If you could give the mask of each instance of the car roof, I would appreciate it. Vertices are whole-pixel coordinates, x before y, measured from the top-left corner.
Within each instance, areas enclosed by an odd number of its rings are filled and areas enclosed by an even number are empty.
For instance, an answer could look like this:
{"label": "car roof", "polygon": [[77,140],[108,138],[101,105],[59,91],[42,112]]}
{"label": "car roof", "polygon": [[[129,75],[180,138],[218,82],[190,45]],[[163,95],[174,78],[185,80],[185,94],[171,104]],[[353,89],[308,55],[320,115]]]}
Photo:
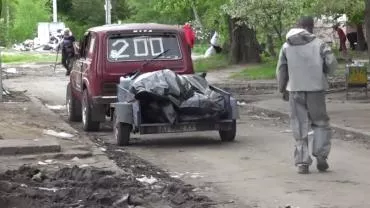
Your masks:
{"label": "car roof", "polygon": [[116,24],[104,25],[91,28],[88,31],[100,33],[104,33],[118,31],[137,30],[161,30],[176,31],[180,31],[180,26],[162,24],[152,23],[129,23],[127,24]]}

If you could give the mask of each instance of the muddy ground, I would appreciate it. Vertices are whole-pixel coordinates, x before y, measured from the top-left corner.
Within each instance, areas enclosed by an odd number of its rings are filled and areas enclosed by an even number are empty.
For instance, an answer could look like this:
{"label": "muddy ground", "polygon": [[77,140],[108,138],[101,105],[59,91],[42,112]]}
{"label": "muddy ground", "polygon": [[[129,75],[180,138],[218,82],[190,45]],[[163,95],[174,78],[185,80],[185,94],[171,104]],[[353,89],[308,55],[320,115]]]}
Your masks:
{"label": "muddy ground", "polygon": [[[126,159],[118,163],[130,167],[133,161],[137,162],[135,168],[128,168],[129,172],[121,175],[117,175],[113,172],[100,170],[92,168],[67,167],[54,172],[50,172],[33,167],[23,166],[17,170],[10,171],[0,174],[0,203],[2,208],[13,207],[21,208],[42,207],[80,207],[100,207],[156,207],[160,208],[173,207],[209,207],[213,204],[207,197],[197,196],[191,191],[195,188],[182,184],[181,182],[169,179],[165,174],[152,168],[148,165],[143,163],[138,159]],[[152,184],[138,181],[141,178],[139,173],[152,173],[155,171],[154,177],[159,181]],[[133,170],[136,174],[130,173]]]}

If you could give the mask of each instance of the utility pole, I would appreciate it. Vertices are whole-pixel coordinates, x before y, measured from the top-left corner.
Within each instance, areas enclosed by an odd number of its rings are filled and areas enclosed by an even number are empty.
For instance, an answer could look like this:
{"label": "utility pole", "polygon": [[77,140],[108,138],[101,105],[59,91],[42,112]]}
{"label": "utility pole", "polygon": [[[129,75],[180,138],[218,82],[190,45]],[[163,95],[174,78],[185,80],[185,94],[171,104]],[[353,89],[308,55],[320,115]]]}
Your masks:
{"label": "utility pole", "polygon": [[58,22],[57,17],[57,0],[53,0],[53,21],[54,23]]}
{"label": "utility pole", "polygon": [[105,5],[104,5],[106,16],[105,14],[106,20],[106,24],[111,24],[111,8],[112,8],[111,4],[111,0],[105,0]]}

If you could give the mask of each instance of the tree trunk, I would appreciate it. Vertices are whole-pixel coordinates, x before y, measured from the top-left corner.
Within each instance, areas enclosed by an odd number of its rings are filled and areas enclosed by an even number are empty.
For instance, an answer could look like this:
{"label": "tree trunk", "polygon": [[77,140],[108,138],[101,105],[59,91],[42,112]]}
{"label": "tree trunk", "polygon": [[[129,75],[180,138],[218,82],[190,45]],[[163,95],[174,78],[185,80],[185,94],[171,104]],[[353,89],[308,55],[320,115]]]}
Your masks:
{"label": "tree trunk", "polygon": [[365,39],[363,30],[363,26],[362,24],[358,24],[356,25],[357,33],[357,50],[362,51],[366,50],[365,49]]}
{"label": "tree trunk", "polygon": [[[370,42],[370,0],[365,0],[366,6],[365,16],[366,32],[367,45],[369,48]],[[370,51],[368,48],[369,59],[370,61]]]}
{"label": "tree trunk", "polygon": [[230,60],[232,64],[255,63],[262,61],[259,54],[259,45],[256,38],[256,32],[245,24],[238,24],[238,19],[229,18],[229,29],[231,42],[230,49]]}
{"label": "tree trunk", "polygon": [[269,53],[272,57],[276,57],[276,54],[274,46],[273,39],[271,34],[267,34],[267,48]]}

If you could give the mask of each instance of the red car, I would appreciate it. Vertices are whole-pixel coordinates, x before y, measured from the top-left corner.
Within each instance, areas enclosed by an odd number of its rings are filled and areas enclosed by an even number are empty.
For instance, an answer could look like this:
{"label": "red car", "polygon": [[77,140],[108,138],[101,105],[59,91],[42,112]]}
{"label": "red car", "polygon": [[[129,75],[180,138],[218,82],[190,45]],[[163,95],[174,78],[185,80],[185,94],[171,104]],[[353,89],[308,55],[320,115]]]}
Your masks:
{"label": "red car", "polygon": [[182,28],[168,25],[147,23],[143,24],[134,24],[110,25],[95,27],[88,30],[85,34],[83,39],[79,44],[78,52],[76,56],[70,76],[70,81],[67,86],[67,91],[66,102],[69,121],[82,121],[84,131],[99,131],[100,123],[105,121],[107,116],[112,117],[112,112],[110,104],[117,101],[117,85],[121,77],[131,73],[140,68],[140,72],[150,72],[163,69],[170,69],[180,74],[194,74],[193,66],[190,52]]}

